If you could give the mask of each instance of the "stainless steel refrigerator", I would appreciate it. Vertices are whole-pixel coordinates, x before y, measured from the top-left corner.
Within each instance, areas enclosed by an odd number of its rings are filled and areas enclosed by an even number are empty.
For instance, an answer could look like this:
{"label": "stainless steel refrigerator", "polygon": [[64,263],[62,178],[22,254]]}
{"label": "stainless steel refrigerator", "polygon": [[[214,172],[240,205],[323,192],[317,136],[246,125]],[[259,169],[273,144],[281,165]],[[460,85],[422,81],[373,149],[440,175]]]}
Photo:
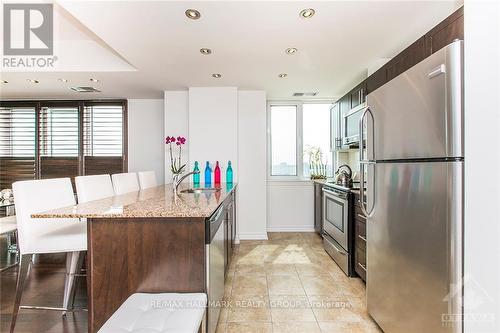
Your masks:
{"label": "stainless steel refrigerator", "polygon": [[367,96],[367,105],[360,119],[360,151],[362,184],[366,181],[364,210],[367,215],[367,304],[369,313],[386,333],[461,332],[463,257],[463,166],[464,160],[463,137],[463,46],[461,41],[456,41],[427,58]]}

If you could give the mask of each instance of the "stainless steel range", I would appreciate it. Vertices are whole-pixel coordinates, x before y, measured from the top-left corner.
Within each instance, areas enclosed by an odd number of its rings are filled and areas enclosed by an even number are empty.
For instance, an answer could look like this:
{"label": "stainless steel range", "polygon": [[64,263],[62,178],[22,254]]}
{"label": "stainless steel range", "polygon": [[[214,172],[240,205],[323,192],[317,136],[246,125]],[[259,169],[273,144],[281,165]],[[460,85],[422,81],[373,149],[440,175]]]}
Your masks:
{"label": "stainless steel range", "polygon": [[352,195],[349,188],[340,186],[332,183],[326,183],[323,188],[323,245],[325,250],[346,274],[349,276],[353,275],[352,257],[353,253],[352,248],[352,229],[350,213],[352,210]]}

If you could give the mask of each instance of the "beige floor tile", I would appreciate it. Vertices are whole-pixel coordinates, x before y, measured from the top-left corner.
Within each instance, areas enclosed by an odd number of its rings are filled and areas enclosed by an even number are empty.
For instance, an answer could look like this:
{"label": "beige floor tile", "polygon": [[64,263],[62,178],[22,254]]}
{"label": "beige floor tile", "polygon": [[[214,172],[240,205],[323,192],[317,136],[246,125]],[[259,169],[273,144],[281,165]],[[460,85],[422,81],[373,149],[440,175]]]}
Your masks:
{"label": "beige floor tile", "polygon": [[216,329],[215,333],[225,333],[226,331],[226,323],[224,322],[220,322],[219,320],[219,322]]}
{"label": "beige floor tile", "polygon": [[319,326],[316,322],[277,322],[273,324],[273,333],[321,333]]}
{"label": "beige floor tile", "polygon": [[261,276],[243,275],[235,273],[233,285],[231,295],[232,298],[237,298],[243,295],[268,295],[267,285],[267,281],[265,276]]}
{"label": "beige floor tile", "polygon": [[289,295],[281,295],[277,296],[272,294],[269,298],[269,304],[271,308],[284,309],[292,309],[311,308],[309,300],[307,296]]}
{"label": "beige floor tile", "polygon": [[235,270],[237,274],[248,275],[257,275],[264,276],[266,275],[266,271],[264,266],[261,262],[261,264],[243,264],[237,265]]}
{"label": "beige floor tile", "polygon": [[308,308],[271,308],[272,323],[279,322],[299,321],[304,322],[316,322],[316,319],[312,309]]}
{"label": "beige floor tile", "polygon": [[280,276],[276,275],[271,275],[267,277],[269,291],[269,295],[306,295],[303,287],[298,276],[296,275],[284,275]]}
{"label": "beige floor tile", "polygon": [[295,268],[295,265],[291,264],[282,264],[266,263],[265,266],[265,270],[267,275],[297,275],[297,272]]}
{"label": "beige floor tile", "polygon": [[317,264],[319,263],[311,263],[309,264],[299,264],[295,265],[297,271],[299,275],[314,275],[312,276],[321,275],[327,275],[336,274],[338,269],[337,265],[333,263]]}
{"label": "beige floor tile", "polygon": [[229,323],[227,324],[225,333],[272,333],[272,324],[263,322],[247,322],[245,323]]}
{"label": "beige floor tile", "polygon": [[318,323],[322,333],[384,333],[376,324],[356,323],[336,322],[332,321],[326,322],[319,321]]}
{"label": "beige floor tile", "polygon": [[305,291],[308,296],[318,295],[322,295],[343,296],[343,291],[339,284],[335,283],[335,281],[331,275],[320,275],[316,276],[299,276]]}
{"label": "beige floor tile", "polygon": [[251,295],[243,297],[231,299],[227,322],[251,322],[255,321],[270,322],[271,320],[270,305],[268,296],[260,295]]}
{"label": "beige floor tile", "polygon": [[312,309],[318,321],[331,321],[349,323],[359,323],[365,321],[366,317],[364,315],[365,310],[355,306],[350,302],[348,298],[344,299],[342,297],[326,296],[310,296],[309,299],[311,303]]}

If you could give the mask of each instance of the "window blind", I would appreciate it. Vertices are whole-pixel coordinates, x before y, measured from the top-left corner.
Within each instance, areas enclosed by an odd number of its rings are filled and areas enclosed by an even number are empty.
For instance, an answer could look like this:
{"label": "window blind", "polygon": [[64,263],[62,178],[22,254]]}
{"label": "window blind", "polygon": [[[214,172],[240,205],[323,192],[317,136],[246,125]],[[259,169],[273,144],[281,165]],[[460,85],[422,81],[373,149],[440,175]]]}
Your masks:
{"label": "window blind", "polygon": [[118,173],[123,171],[123,116],[124,112],[122,103],[114,105],[110,104],[98,105],[92,104],[84,106],[83,123],[84,164],[85,174]]}
{"label": "window blind", "polygon": [[36,111],[35,107],[12,107],[0,106],[0,190],[6,188],[11,188],[12,183],[19,180],[36,179],[35,164],[35,136],[36,132],[35,123]]}

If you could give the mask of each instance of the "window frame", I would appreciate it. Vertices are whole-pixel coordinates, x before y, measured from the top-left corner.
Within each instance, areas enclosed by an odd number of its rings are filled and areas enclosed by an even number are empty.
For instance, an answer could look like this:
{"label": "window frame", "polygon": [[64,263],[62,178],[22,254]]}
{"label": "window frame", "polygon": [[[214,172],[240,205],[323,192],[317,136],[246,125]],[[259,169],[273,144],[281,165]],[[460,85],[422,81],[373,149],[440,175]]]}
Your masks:
{"label": "window frame", "polygon": [[[267,181],[312,181],[309,177],[304,177],[304,170],[303,166],[304,154],[303,129],[303,108],[304,104],[334,104],[334,100],[268,100],[266,109],[267,129],[266,149],[267,161],[266,165]],[[296,106],[296,175],[271,175],[272,167],[272,144],[271,121],[271,108],[274,106]],[[332,155],[333,159],[333,153],[330,149],[328,153]],[[330,123],[331,121],[331,110],[330,112]],[[330,130],[331,133],[331,126],[329,126]]]}

